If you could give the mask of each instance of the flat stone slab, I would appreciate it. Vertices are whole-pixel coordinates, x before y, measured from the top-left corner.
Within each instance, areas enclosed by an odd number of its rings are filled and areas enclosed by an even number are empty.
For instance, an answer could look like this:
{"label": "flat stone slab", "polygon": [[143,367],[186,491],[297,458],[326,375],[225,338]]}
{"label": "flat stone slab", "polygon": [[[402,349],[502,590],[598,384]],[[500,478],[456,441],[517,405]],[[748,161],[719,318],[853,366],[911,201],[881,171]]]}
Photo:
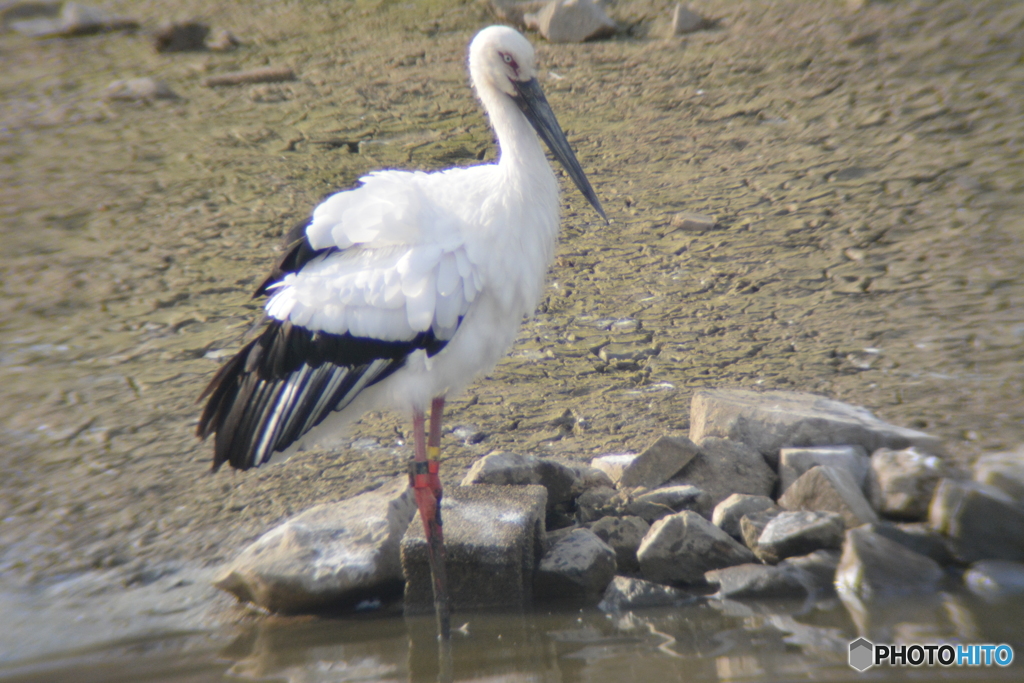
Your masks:
{"label": "flat stone slab", "polygon": [[1024,510],[1008,495],[998,488],[976,482],[941,479],[929,508],[929,525],[950,539],[953,551],[960,560],[969,563],[987,559],[997,559],[1015,561],[1024,561]]}
{"label": "flat stone slab", "polygon": [[548,491],[547,506],[549,511],[559,504],[572,500],[573,494],[579,487],[576,472],[570,467],[556,461],[533,456],[501,451],[491,453],[476,461],[461,481],[462,486],[479,484],[502,485],[543,485]]}
{"label": "flat stone slab", "polygon": [[780,493],[785,491],[803,474],[815,466],[824,465],[847,470],[857,484],[863,491],[871,464],[871,460],[866,450],[860,445],[840,445],[836,446],[789,448],[781,448],[779,464]]}
{"label": "flat stone slab", "polygon": [[1018,598],[1024,595],[1024,563],[1001,560],[984,560],[972,564],[964,575],[964,583],[972,593],[990,602],[996,602],[1011,598]]}
{"label": "flat stone slab", "polygon": [[[543,551],[547,489],[538,485],[516,486],[481,485],[448,487],[443,493],[442,515],[447,561],[446,567],[452,610],[463,610],[501,608],[522,609],[531,603],[535,565]],[[433,609],[433,592],[425,534],[418,511],[401,542],[402,569],[406,578],[405,609],[407,614],[431,613]]]}
{"label": "flat stone slab", "polygon": [[878,500],[878,511],[889,517],[914,521],[926,519],[928,512],[928,507],[938,483],[947,473],[947,469],[941,459],[913,448],[898,450],[883,448],[874,452],[871,457],[872,485],[878,491],[872,496]]}
{"label": "flat stone slab", "polygon": [[684,511],[659,520],[653,525],[640,546],[637,554],[643,577],[656,582],[703,582],[706,571],[754,561],[754,555],[730,536],[694,511]]}
{"label": "flat stone slab", "polygon": [[670,485],[693,485],[710,495],[712,507],[734,493],[770,496],[777,479],[776,474],[759,453],[741,442],[709,437],[699,443],[700,453],[670,481]]}
{"label": "flat stone slab", "polygon": [[683,590],[641,579],[622,576],[616,576],[606,589],[602,601],[598,604],[598,608],[606,612],[617,612],[635,609],[661,607],[670,607],[695,602],[697,598]]}
{"label": "flat stone slab", "polygon": [[687,438],[663,436],[625,466],[617,483],[620,487],[627,488],[642,486],[649,488],[659,487],[687,466],[699,453],[698,447]]}
{"label": "flat stone slab", "polygon": [[794,566],[780,567],[749,563],[710,571],[705,574],[706,581],[717,588],[716,597],[736,599],[804,598],[813,591],[813,579],[801,569]]}
{"label": "flat stone slab", "polygon": [[249,546],[220,573],[214,585],[237,596],[241,600],[251,602],[274,612],[292,614],[316,612],[343,607],[374,596],[379,591],[394,591],[401,587],[402,575],[398,546],[416,511],[416,504],[406,476],[401,476],[375,490],[338,503],[318,505],[298,515],[265,534]]}
{"label": "flat stone slab", "polygon": [[751,513],[764,511],[777,507],[772,499],[766,496],[743,494],[733,494],[715,506],[711,518],[713,523],[734,538],[742,541],[743,537],[740,523],[743,516]]}
{"label": "flat stone slab", "polygon": [[956,559],[953,553],[948,539],[925,523],[893,523],[882,521],[865,527],[873,532],[892,540],[906,547],[915,552],[930,558],[937,562],[940,566],[944,566],[956,563]]}
{"label": "flat stone slab", "polygon": [[650,528],[650,524],[640,517],[634,516],[606,517],[595,522],[589,527],[598,537],[612,548],[616,555],[617,572],[634,572],[639,571],[639,564],[637,558],[637,551],[643,539]]}
{"label": "flat stone slab", "polygon": [[867,526],[846,530],[842,556],[836,572],[835,585],[840,597],[861,604],[893,596],[933,593],[937,588],[943,576],[942,570],[936,562],[872,531]]}
{"label": "flat stone slab", "polygon": [[595,597],[601,595],[616,573],[616,552],[589,529],[577,528],[562,536],[548,550],[541,559],[535,575],[534,590],[537,597],[550,600]]}
{"label": "flat stone slab", "polygon": [[639,457],[637,453],[623,453],[619,454],[609,454],[596,457],[591,460],[591,467],[603,472],[608,476],[612,483],[608,486],[616,486],[621,479],[624,470]]}
{"label": "flat stone slab", "polygon": [[818,550],[809,554],[805,555],[786,558],[779,563],[779,567],[793,566],[802,570],[811,577],[816,593],[830,593],[834,591],[834,583],[836,571],[840,562],[841,550]]}
{"label": "flat stone slab", "polygon": [[778,500],[779,506],[787,510],[806,510],[826,512],[836,512],[842,516],[848,528],[879,521],[877,515],[848,471],[827,466],[816,466],[806,472],[795,481]]}
{"label": "flat stone slab", "polygon": [[770,521],[783,512],[782,508],[774,507],[762,511],[745,514],[740,521],[740,527],[743,541],[747,548],[753,549],[757,547],[758,540]]}
{"label": "flat stone slab", "polygon": [[690,439],[699,444],[708,437],[719,437],[742,442],[762,453],[773,467],[777,466],[780,449],[787,447],[813,447],[835,445],[860,445],[870,453],[882,447],[900,449],[916,446],[926,452],[942,454],[941,442],[937,437],[915,430],[889,424],[879,419],[866,409],[808,393],[781,391],[758,392],[738,389],[706,389],[696,391],[691,402]]}
{"label": "flat stone slab", "polygon": [[692,485],[678,485],[658,488],[635,497],[633,502],[642,503],[651,503],[665,506],[673,512],[679,512],[685,510],[691,510],[705,517],[709,517],[712,510],[711,498],[707,493]]}
{"label": "flat stone slab", "polygon": [[843,543],[844,521],[840,514],[829,512],[807,511],[790,511],[781,513],[769,521],[760,535],[753,549],[756,556],[766,563],[775,564],[789,557],[804,555],[818,550],[839,549]]}

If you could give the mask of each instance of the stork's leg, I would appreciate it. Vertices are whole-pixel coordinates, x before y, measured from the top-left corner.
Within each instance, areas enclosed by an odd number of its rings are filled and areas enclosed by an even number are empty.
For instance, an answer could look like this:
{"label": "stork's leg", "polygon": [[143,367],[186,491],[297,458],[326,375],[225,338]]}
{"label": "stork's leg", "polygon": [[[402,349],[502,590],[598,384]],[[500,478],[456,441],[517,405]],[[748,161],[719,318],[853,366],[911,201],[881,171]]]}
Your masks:
{"label": "stork's leg", "polygon": [[[414,492],[424,526],[427,543],[429,561],[433,583],[434,601],[439,634],[442,641],[448,641],[450,637],[450,614],[445,565],[445,554],[440,507],[441,499],[441,488],[438,474],[439,462],[439,433],[437,438],[438,446],[428,451],[425,435],[425,417],[422,411],[415,410],[413,417],[414,445],[414,459],[412,477]],[[434,420],[432,415],[431,426],[432,435]]]}

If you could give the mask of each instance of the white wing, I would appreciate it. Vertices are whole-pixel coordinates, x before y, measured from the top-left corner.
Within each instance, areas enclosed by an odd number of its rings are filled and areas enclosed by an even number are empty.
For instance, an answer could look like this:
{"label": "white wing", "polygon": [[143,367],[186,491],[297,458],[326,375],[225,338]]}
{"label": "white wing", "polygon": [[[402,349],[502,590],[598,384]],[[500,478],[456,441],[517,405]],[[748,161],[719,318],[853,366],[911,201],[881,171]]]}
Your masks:
{"label": "white wing", "polygon": [[307,263],[298,273],[291,273],[275,286],[265,309],[271,317],[319,331],[385,340],[407,340],[430,329],[438,339],[449,339],[483,286],[482,274],[469,257],[459,216],[439,210],[429,193],[431,174],[388,171],[366,176],[361,187],[331,196],[315,209],[306,237],[316,250],[334,247],[342,251],[332,251]]}

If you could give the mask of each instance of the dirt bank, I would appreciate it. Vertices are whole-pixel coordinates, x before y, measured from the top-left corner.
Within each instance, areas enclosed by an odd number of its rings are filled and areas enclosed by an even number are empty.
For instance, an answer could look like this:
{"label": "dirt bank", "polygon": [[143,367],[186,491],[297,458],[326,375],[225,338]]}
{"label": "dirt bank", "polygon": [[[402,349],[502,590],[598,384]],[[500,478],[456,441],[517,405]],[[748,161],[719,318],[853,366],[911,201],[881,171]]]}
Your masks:
{"label": "dirt bank", "polygon": [[[731,386],[807,390],[867,406],[892,422],[940,434],[959,460],[1024,441],[1024,226],[1024,5],[1013,2],[868,2],[858,11],[841,2],[722,2],[690,3],[719,24],[685,39],[665,40],[670,2],[618,2],[611,13],[632,30],[611,41],[580,45],[537,44],[549,98],[614,223],[606,227],[566,184],[565,224],[548,297],[506,361],[449,406],[445,420],[479,442],[446,438],[446,475],[455,481],[476,456],[501,448],[587,459],[598,453],[641,449],[661,433],[687,429],[689,399],[694,388]],[[157,54],[143,32],[40,41],[0,34],[2,220],[0,393],[0,573],[17,582],[43,581],[92,568],[113,568],[126,586],[142,583],[168,562],[220,563],[272,524],[313,504],[355,494],[404,469],[406,416],[370,414],[351,431],[354,446],[339,453],[311,452],[260,472],[208,474],[209,448],[195,441],[196,397],[227,352],[236,349],[259,309],[248,297],[272,259],[279,236],[325,194],[378,167],[433,169],[495,157],[490,133],[468,86],[462,58],[470,35],[492,20],[476,2],[274,2],[109,2],[103,6],[140,19],[148,30],[164,19],[196,17],[237,34],[245,44],[235,52]],[[100,92],[113,79],[141,76],[163,79],[181,98],[148,104],[104,103]],[[266,64],[291,66],[299,76],[294,82],[211,89],[200,84],[207,75]],[[703,234],[675,230],[670,218],[683,210],[715,215],[720,225]],[[608,342],[639,359],[618,370],[593,352]]]}

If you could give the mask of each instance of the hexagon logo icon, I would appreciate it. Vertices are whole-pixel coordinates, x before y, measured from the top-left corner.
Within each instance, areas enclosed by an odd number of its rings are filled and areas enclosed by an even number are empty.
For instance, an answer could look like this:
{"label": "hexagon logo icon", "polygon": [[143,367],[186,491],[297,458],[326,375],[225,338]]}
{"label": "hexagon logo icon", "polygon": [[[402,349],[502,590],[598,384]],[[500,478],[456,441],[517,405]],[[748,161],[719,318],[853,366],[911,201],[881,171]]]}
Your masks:
{"label": "hexagon logo icon", "polygon": [[864,671],[873,665],[873,656],[874,644],[863,638],[859,638],[849,644],[849,665],[853,668],[859,671]]}

